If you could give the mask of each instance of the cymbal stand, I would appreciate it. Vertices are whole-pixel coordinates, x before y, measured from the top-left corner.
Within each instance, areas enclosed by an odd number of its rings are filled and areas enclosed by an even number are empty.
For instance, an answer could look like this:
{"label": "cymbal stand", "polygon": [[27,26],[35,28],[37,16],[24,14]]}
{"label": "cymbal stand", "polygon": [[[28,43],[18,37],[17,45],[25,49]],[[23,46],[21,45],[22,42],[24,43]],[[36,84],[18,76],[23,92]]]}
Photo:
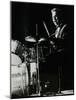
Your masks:
{"label": "cymbal stand", "polygon": [[38,86],[37,84],[37,93],[39,97],[40,95],[40,85],[39,72],[39,61],[38,48],[38,36],[37,38],[38,34],[38,24],[36,24],[36,32],[37,42],[36,46],[37,58],[37,65],[36,63],[37,71],[37,80],[38,78],[37,82]]}

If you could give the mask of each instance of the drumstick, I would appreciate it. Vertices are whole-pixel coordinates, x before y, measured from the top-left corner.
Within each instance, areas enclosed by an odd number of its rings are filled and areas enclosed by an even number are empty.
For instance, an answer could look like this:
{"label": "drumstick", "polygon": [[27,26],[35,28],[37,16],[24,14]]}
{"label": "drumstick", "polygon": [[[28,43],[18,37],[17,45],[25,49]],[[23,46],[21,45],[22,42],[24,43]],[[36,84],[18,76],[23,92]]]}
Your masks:
{"label": "drumstick", "polygon": [[[44,21],[43,20],[43,24],[47,33],[49,38],[53,37],[52,36],[52,34],[50,37],[50,34]],[[55,50],[56,48],[56,46],[55,46],[53,41],[49,40],[50,43]],[[54,34],[53,33],[53,35],[54,35]]]}
{"label": "drumstick", "polygon": [[50,38],[50,34],[44,21],[43,20],[43,24],[48,35]]}
{"label": "drumstick", "polygon": [[54,33],[50,35],[50,34],[46,25],[44,21],[43,20],[43,24],[47,33],[50,39],[54,34],[55,36],[55,33]]}

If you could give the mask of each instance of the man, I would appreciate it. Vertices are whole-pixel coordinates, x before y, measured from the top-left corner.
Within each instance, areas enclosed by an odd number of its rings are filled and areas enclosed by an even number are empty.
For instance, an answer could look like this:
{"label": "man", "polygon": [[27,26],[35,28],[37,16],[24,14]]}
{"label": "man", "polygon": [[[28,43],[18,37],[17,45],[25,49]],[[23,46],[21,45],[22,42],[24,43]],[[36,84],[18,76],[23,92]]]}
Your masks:
{"label": "man", "polygon": [[[66,35],[67,36],[66,30],[67,30],[67,24],[64,24],[63,19],[62,18],[60,9],[54,8],[51,10],[51,13],[52,13],[52,21],[53,21],[53,23],[55,25],[56,29],[55,32],[49,37],[52,38],[50,40],[52,40],[53,38],[54,42],[53,41],[50,41],[51,44],[54,45],[56,49],[57,49],[58,51],[62,51],[64,49],[64,44],[63,44],[63,41],[64,41]],[[57,41],[55,42],[55,41]],[[56,43],[56,44],[55,44]],[[63,46],[63,47],[62,47]]]}
{"label": "man", "polygon": [[[55,92],[59,91],[58,90],[58,87],[60,92],[60,80],[61,76],[60,78],[61,70],[61,68],[63,64],[64,60],[64,56],[63,58],[64,52],[63,54],[64,48],[64,34],[66,34],[66,32],[64,32],[65,29],[67,25],[62,23],[64,22],[63,21],[61,16],[60,9],[56,8],[53,8],[51,11],[53,24],[54,24],[56,29],[54,33],[52,34],[50,34],[44,21],[43,24],[46,30],[48,37],[47,41],[48,40],[49,40],[51,49],[50,51],[51,51],[49,56],[46,58],[46,62],[45,65],[46,67],[45,68],[47,69],[47,73],[45,69],[44,70],[46,73],[46,75],[47,77],[48,75],[47,80],[51,81],[51,86],[52,84],[51,89],[50,91]],[[59,78],[59,82],[58,81]],[[58,85],[59,84],[59,87]]]}
{"label": "man", "polygon": [[53,50],[54,53],[51,57],[51,59],[54,61],[52,62],[56,64],[52,64],[53,66],[54,69],[55,67],[55,74],[56,72],[55,76],[57,73],[58,82],[57,80],[58,84],[58,91],[60,94],[61,90],[61,80],[62,76],[61,78],[62,71],[62,67],[64,63],[64,47],[65,43],[64,45],[64,39],[65,37],[64,36],[68,34],[65,32],[65,28],[67,27],[67,24],[64,24],[60,14],[60,9],[54,8],[51,10],[53,24],[54,24],[56,28],[55,32],[51,35],[50,41],[51,39],[50,44],[51,42],[52,46],[54,49],[53,48],[54,52]]}
{"label": "man", "polygon": [[73,70],[74,72],[73,65],[73,33],[72,28],[69,27],[69,25],[65,24],[63,18],[64,20],[64,16],[62,11],[60,10],[62,9],[54,8],[51,10],[52,20],[52,21],[55,27],[55,30],[53,34],[50,34],[44,21],[43,20],[43,24],[48,36],[48,39],[47,39],[50,43],[51,50],[49,51],[51,51],[49,56],[46,59],[46,63],[45,63],[42,65],[44,68],[41,67],[44,73],[43,75],[46,75],[43,77],[47,77],[42,80],[44,81],[50,81],[51,86],[50,89],[51,92],[55,93],[59,92],[60,94],[61,90],[64,90],[73,89],[73,80],[74,82],[73,77],[74,77],[73,74],[74,73]]}
{"label": "man", "polygon": [[[57,83],[59,84],[58,89],[59,87],[59,93],[61,90],[65,90],[73,87],[73,83],[72,79],[73,79],[72,75],[70,75],[71,69],[73,72],[73,67],[72,58],[73,54],[72,56],[73,53],[70,54],[69,51],[72,52],[73,47],[72,44],[73,43],[72,38],[73,38],[71,34],[71,29],[66,25],[68,24],[64,24],[63,17],[61,10],[57,8],[53,8],[51,11],[53,24],[54,24],[56,28],[55,32],[51,35],[49,35],[50,40],[50,44],[52,45],[53,50],[51,55],[49,56],[48,61],[49,64],[52,65],[52,71],[53,75],[57,76],[55,75],[57,74],[59,82]],[[70,84],[69,86],[67,85]],[[69,78],[70,76],[70,80]]]}

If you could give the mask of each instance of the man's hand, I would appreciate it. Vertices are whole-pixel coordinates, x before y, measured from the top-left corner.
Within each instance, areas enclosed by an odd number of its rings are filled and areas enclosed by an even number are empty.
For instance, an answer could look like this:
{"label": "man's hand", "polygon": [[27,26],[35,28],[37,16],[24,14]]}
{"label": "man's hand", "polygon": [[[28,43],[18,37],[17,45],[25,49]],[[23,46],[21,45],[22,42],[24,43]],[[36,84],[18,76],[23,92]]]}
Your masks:
{"label": "man's hand", "polygon": [[50,41],[50,43],[55,50],[56,48],[55,43],[52,41]]}

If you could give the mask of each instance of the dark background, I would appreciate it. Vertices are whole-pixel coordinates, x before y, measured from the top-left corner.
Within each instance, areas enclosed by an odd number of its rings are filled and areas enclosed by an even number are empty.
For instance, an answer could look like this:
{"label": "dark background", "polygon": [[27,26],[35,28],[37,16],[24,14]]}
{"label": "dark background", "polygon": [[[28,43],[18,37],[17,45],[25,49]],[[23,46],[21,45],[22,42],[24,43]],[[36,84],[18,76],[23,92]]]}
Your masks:
{"label": "dark background", "polygon": [[71,49],[68,52],[70,56],[69,56],[71,59],[67,67],[64,68],[64,73],[65,73],[67,74],[63,75],[63,80],[64,82],[63,87],[66,89],[73,89],[74,87],[74,6],[70,5],[64,5],[48,4],[33,3],[29,3],[15,2],[11,2],[11,39],[14,39],[19,41],[25,44],[25,37],[30,35],[36,37],[36,24],[38,24],[38,37],[47,37],[47,34],[45,29],[43,25],[43,22],[44,20],[51,35],[54,31],[54,27],[55,28],[53,24],[51,16],[51,12],[50,12],[52,8],[56,7],[61,9],[63,13],[63,18],[65,23],[67,23],[70,28],[71,32],[71,37],[72,37],[70,41],[71,41],[72,44],[70,46],[70,42],[69,44]]}
{"label": "dark background", "polygon": [[38,24],[38,32],[40,36],[41,34],[45,36],[47,36],[46,29],[45,31],[43,24],[43,22],[44,20],[50,33],[51,34],[52,34],[54,29],[53,30],[54,26],[51,18],[51,9],[55,7],[60,8],[62,10],[63,14],[64,21],[70,25],[73,30],[74,24],[73,26],[74,22],[73,24],[74,20],[73,22],[74,18],[74,8],[73,6],[61,5],[45,4],[33,3],[29,3],[15,2],[11,2],[11,32],[12,38],[17,39],[22,42],[24,42],[24,37],[30,35],[34,35],[35,37],[36,33],[36,24]]}

